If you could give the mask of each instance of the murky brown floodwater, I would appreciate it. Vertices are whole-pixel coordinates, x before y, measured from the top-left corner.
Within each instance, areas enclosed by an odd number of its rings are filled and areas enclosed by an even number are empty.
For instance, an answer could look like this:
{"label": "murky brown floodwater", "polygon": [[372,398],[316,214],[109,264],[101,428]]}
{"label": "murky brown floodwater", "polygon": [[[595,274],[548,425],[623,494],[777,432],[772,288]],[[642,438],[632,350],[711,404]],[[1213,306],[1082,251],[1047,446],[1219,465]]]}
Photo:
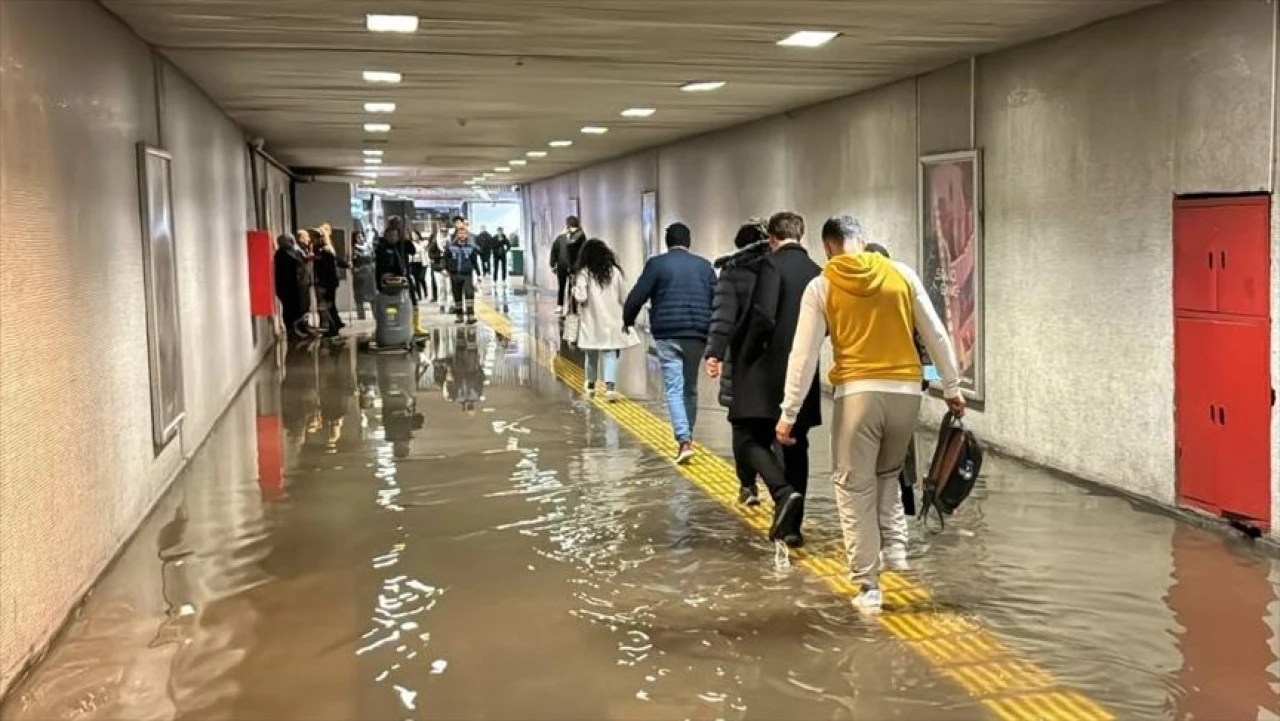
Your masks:
{"label": "murky brown floodwater", "polygon": [[[533,360],[528,339],[441,327],[420,357],[363,355],[348,347],[295,350],[281,368],[265,367],[97,589],[55,648],[0,708],[3,719],[792,719],[989,719],[990,711],[879,625],[859,619],[825,584],[800,569],[777,570],[772,548],[598,409],[583,403]],[[1280,714],[1279,562],[1248,546],[1008,461],[991,462],[983,488],[942,536],[924,537],[912,579],[948,608],[980,625],[1025,659],[1121,718],[1254,719]],[[837,535],[828,483],[818,477],[810,516],[811,546]],[[653,369],[637,351],[622,366],[621,389],[634,397],[654,397]],[[513,296],[504,309],[521,325],[554,338],[554,320]],[[727,454],[728,433],[705,387],[704,442]],[[828,465],[824,439],[815,438],[813,468],[819,476]]]}

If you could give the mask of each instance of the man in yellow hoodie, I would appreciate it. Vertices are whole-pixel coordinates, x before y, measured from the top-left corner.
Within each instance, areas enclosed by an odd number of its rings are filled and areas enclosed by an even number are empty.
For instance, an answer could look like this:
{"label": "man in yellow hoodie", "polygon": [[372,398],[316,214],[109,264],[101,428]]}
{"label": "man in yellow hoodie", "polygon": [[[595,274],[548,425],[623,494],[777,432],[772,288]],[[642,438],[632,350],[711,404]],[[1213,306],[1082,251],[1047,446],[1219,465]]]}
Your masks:
{"label": "man in yellow hoodie", "polygon": [[789,356],[784,398],[776,431],[780,444],[792,444],[792,429],[818,364],[822,339],[830,334],[834,360],[829,376],[835,397],[831,435],[834,488],[852,579],[863,591],[853,602],[864,612],[879,612],[883,600],[878,581],[882,567],[905,569],[908,533],[897,479],[919,417],[923,371],[912,335],[917,331],[942,377],[944,396],[952,411],[961,416],[965,409],[953,346],[919,276],[907,265],[864,251],[867,239],[860,224],[846,215],[828,220],[821,231],[829,263],[804,291],[795,339]]}

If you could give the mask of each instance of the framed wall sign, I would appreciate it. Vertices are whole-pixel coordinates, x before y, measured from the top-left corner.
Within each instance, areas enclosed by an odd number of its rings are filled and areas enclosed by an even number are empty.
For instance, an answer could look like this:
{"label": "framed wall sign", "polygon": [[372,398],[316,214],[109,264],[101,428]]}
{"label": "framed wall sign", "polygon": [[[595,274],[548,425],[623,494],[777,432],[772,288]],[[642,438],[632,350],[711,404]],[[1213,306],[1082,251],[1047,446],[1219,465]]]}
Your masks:
{"label": "framed wall sign", "polygon": [[179,303],[171,176],[172,157],[164,150],[140,144],[138,148],[140,203],[149,354],[153,441],[157,449],[167,445],[178,432],[185,414],[184,384],[181,345],[181,316]]}

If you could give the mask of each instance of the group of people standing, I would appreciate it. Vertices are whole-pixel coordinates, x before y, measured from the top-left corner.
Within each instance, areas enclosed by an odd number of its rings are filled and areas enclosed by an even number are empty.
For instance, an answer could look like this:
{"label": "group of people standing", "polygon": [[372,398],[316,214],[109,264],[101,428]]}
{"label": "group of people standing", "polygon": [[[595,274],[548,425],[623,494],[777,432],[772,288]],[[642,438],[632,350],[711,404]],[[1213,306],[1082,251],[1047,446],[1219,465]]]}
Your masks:
{"label": "group of people standing", "polygon": [[[342,276],[342,271],[350,265],[339,256],[332,242],[332,228],[327,222],[317,228],[300,230],[295,235],[285,233],[277,238],[277,249],[274,259],[274,281],[285,329],[292,340],[318,336],[337,337],[345,326],[337,309],[337,292]],[[322,330],[313,328],[307,319],[318,301]]]}
{"label": "group of people standing", "polygon": [[[451,228],[440,227],[425,235],[395,216],[388,219],[382,233],[372,241],[359,228],[351,233],[350,261],[341,257],[333,245],[330,224],[278,236],[275,258],[275,286],[286,331],[293,341],[317,336],[338,337],[345,325],[337,309],[337,294],[345,269],[351,269],[356,318],[366,319],[366,304],[374,304],[378,292],[400,293],[399,277],[406,281],[414,309],[414,329],[419,334],[424,333],[420,308],[423,303],[439,303],[442,311],[452,310],[460,322],[474,319],[474,287],[476,277],[491,277],[496,283],[507,280],[507,257],[516,240],[499,227],[494,235],[482,226],[480,234],[472,239],[467,219],[454,216]],[[318,310],[322,329],[313,328],[308,318],[314,309]]]}
{"label": "group of people standing", "polygon": [[573,241],[582,232],[573,217],[556,245],[575,249],[562,260],[554,249],[552,262],[561,286],[558,303],[565,304],[565,287],[573,290],[571,312],[579,318],[578,345],[587,353],[587,393],[596,393],[597,367],[612,400],[617,353],[638,342],[632,330],[643,307],[650,307],[650,331],[662,371],[664,395],[677,446],[676,463],[693,461],[699,373],[720,381],[719,401],[728,409],[741,504],[759,504],[757,485],[762,480],[774,502],[770,538],[796,548],[804,543],[802,528],[810,469],[808,435],[823,422],[817,370],[822,341],[830,337],[834,358],[828,379],[835,396],[831,433],[832,478],[852,580],[862,588],[854,604],[863,611],[877,612],[883,602],[878,579],[883,568],[902,569],[907,565],[907,530],[898,481],[918,420],[925,375],[925,351],[936,369],[946,401],[954,415],[966,410],[953,345],[918,275],[907,265],[891,260],[883,248],[870,243],[861,224],[846,215],[827,220],[821,231],[826,263],[820,267],[803,244],[806,223],[799,214],[783,212],[742,225],[735,239],[736,251],[712,263],[691,252],[690,228],[677,222],[664,231],[668,252],[650,258],[629,294],[612,251],[598,239]]}

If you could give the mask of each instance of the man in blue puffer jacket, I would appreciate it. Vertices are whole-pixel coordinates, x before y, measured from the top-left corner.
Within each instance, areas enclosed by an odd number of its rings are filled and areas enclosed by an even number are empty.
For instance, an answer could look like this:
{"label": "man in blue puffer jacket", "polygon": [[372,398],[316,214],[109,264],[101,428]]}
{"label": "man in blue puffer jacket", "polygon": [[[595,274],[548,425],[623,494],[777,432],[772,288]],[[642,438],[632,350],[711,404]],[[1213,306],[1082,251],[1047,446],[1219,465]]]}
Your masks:
{"label": "man in blue puffer jacket", "polygon": [[683,465],[693,458],[693,433],[697,412],[697,380],[700,363],[706,348],[716,282],[715,272],[710,261],[690,253],[691,235],[689,228],[680,222],[666,228],[665,236],[668,252],[650,259],[626,301],[624,309],[624,327],[631,328],[646,302],[650,305],[650,329],[662,369],[665,397],[676,440],[679,445],[676,462]]}

